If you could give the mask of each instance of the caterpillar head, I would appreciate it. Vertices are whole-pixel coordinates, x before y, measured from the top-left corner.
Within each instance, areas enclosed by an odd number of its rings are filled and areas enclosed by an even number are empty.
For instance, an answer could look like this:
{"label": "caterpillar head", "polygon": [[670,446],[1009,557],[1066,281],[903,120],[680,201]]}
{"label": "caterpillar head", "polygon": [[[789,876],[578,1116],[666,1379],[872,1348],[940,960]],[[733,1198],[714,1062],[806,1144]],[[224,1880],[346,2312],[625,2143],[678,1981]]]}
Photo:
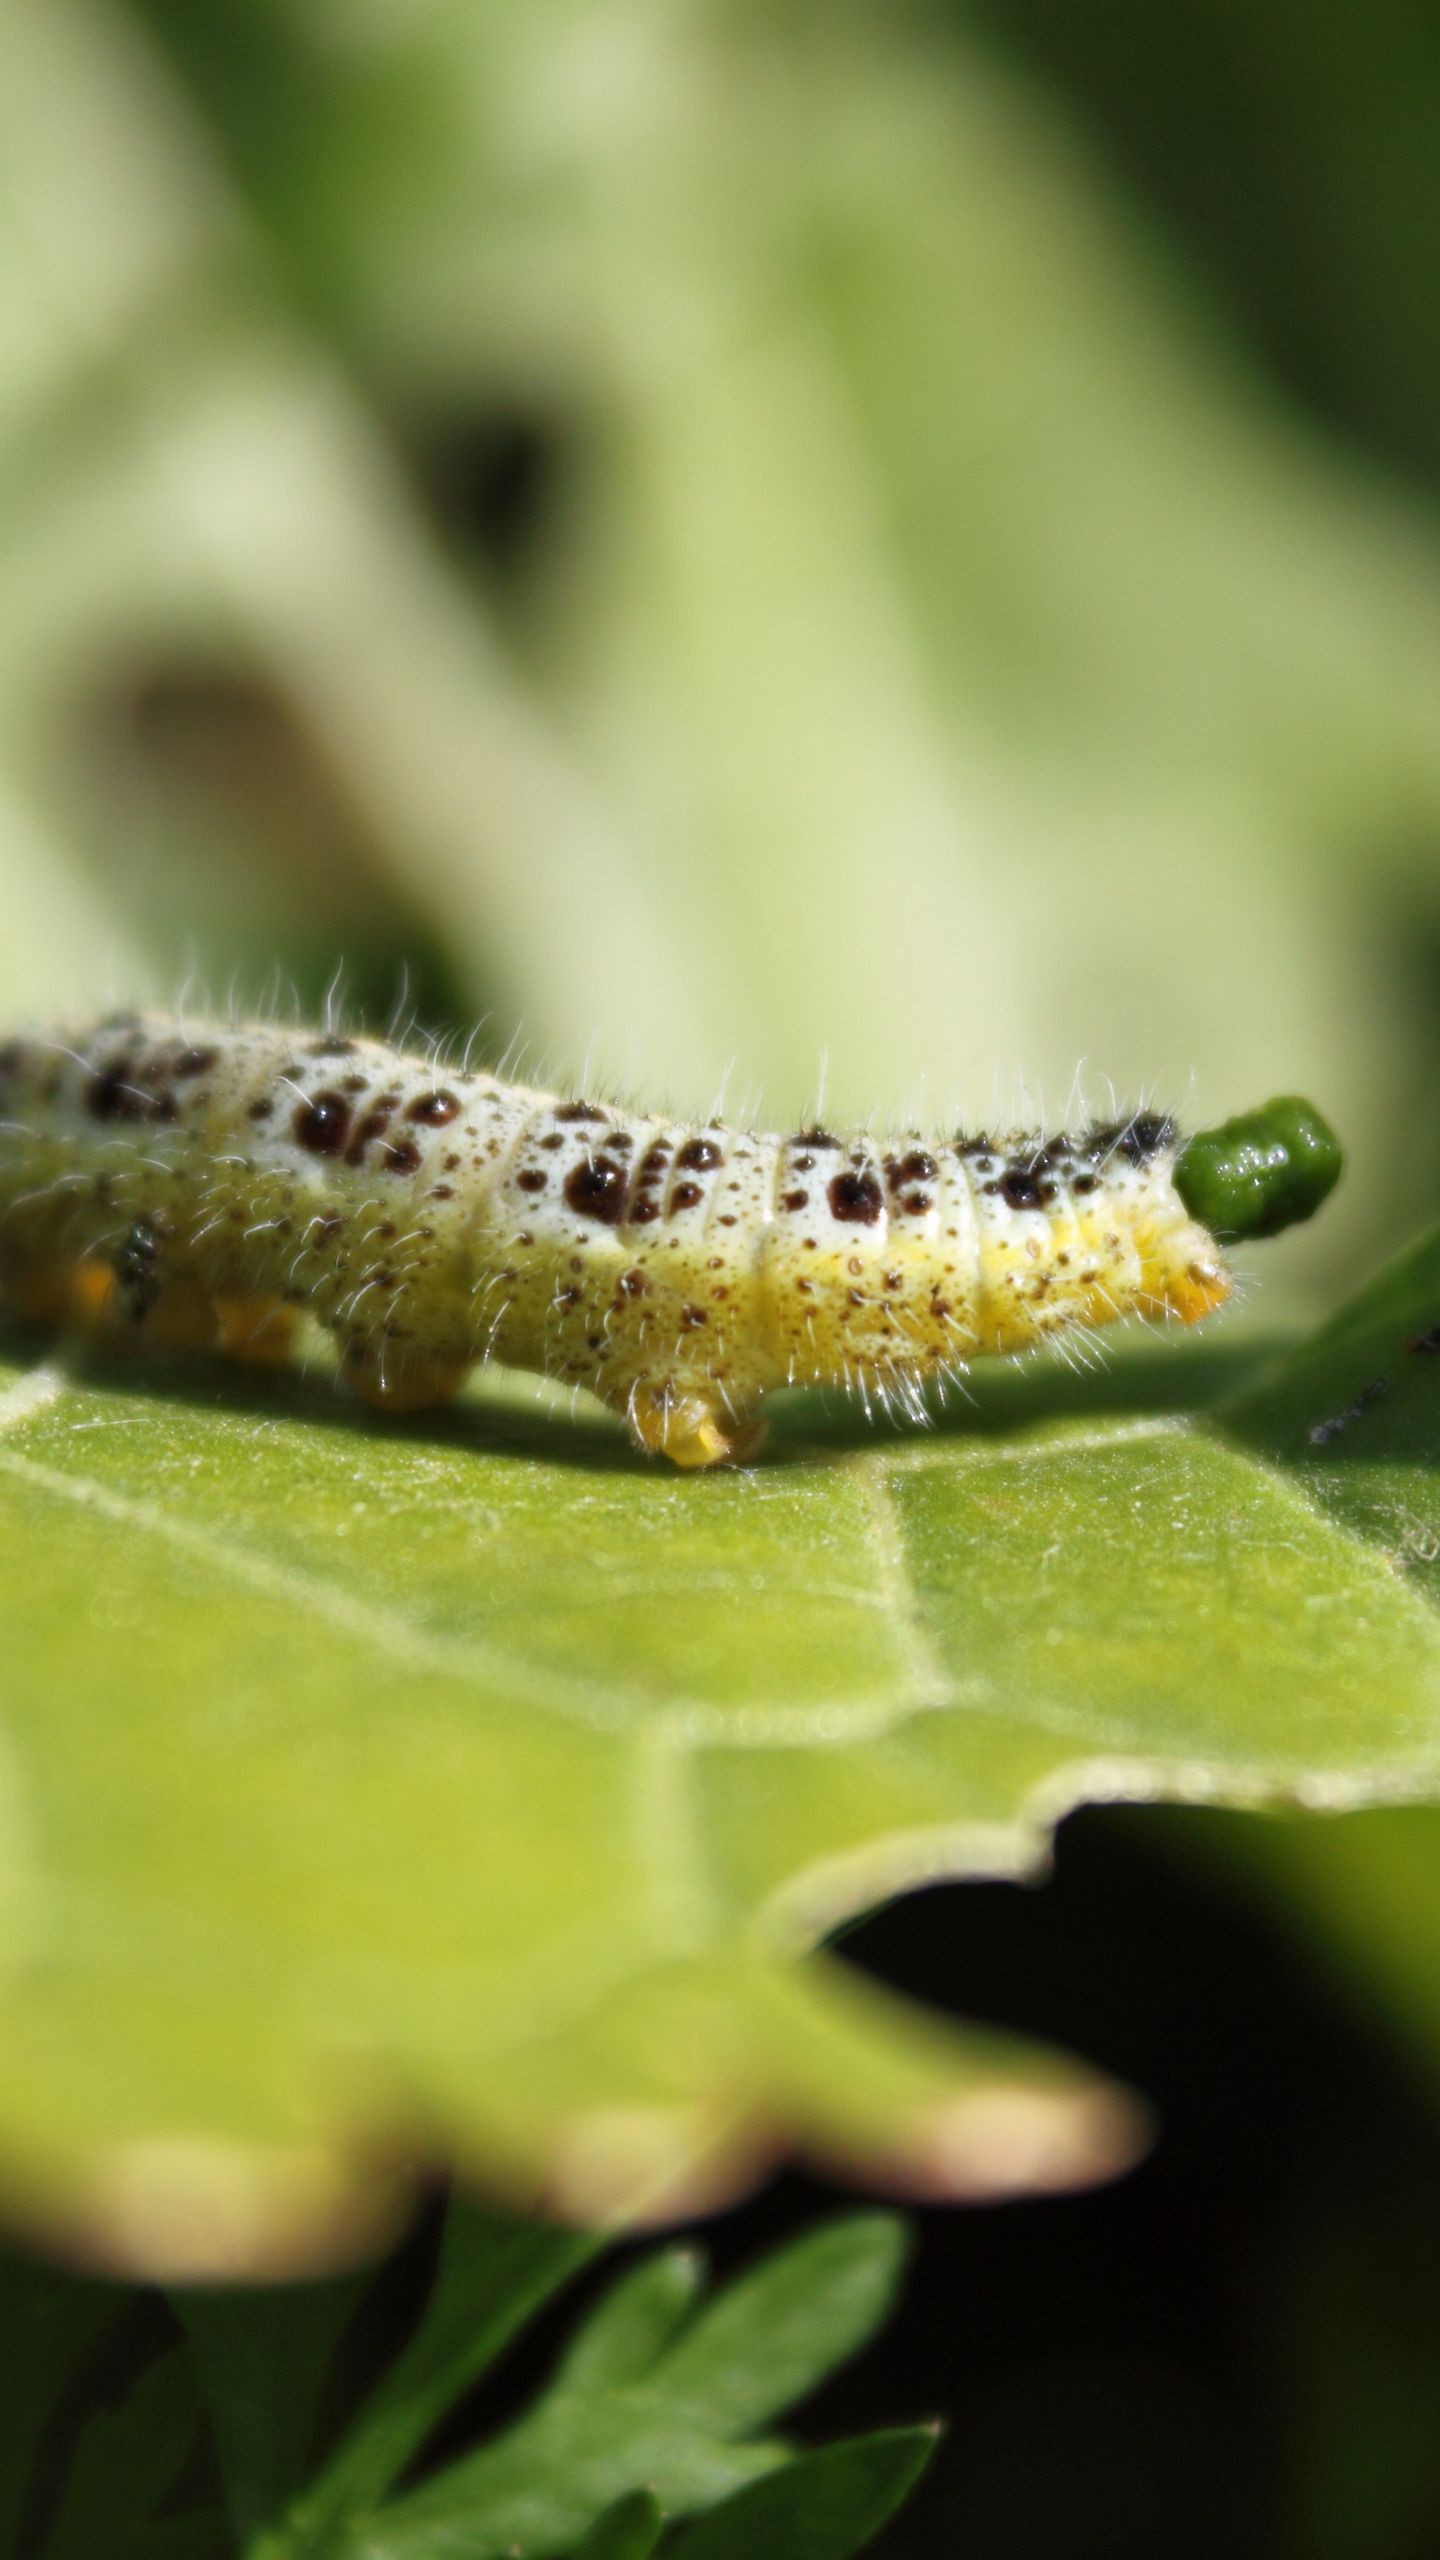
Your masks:
{"label": "caterpillar head", "polygon": [[1220,1242],[1269,1237],[1311,1217],[1336,1184],[1343,1166],[1343,1150],[1321,1113],[1298,1096],[1281,1097],[1187,1141],[1173,1172],[1176,1190],[1187,1211]]}

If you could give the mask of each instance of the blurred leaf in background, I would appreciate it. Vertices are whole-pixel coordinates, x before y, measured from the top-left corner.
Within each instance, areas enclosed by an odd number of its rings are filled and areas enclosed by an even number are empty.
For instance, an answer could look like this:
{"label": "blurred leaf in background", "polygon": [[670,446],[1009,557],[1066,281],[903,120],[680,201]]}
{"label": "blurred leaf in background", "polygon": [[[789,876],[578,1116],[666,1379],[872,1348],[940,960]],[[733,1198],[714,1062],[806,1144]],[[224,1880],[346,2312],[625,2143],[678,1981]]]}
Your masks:
{"label": "blurred leaf in background", "polygon": [[[148,6],[145,26],[96,0],[61,0],[13,31],[1,136],[14,234],[0,758],[58,846],[51,969],[42,908],[10,963],[16,991],[76,992],[65,882],[93,878],[96,958],[137,946],[163,988],[193,954],[213,983],[279,963],[311,989],[339,951],[367,993],[403,949],[433,1010],[495,1007],[497,1037],[707,1103],[727,1066],[792,1111],[828,1056],[834,1109],[988,1108],[1023,1075],[1061,1102],[1077,1063],[1216,1112],[1278,1083],[1314,1086],[1353,1132],[1383,1124],[1431,1056],[1426,986],[1397,1003],[1395,942],[1437,841],[1440,560],[1426,515],[1266,390],[1152,246],[1062,112],[1001,66],[961,23],[904,11],[606,0],[509,7]],[[1347,1214],[1312,1251],[1333,1258],[1409,1214],[1364,1147]]]}

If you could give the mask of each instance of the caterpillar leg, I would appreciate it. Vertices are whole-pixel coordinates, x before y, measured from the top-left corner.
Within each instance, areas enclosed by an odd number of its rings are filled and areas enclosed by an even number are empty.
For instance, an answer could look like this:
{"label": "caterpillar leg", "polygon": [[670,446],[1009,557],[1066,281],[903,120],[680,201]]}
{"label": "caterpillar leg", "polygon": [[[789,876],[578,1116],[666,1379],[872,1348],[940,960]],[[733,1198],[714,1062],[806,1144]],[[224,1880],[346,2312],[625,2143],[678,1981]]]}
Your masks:
{"label": "caterpillar leg", "polygon": [[1232,1283],[1215,1255],[1195,1255],[1168,1280],[1163,1296],[1154,1307],[1142,1311],[1173,1315],[1187,1326],[1202,1321],[1224,1304],[1231,1294]]}
{"label": "caterpillar leg", "polygon": [[347,1384],[367,1403],[379,1410],[401,1414],[433,1407],[449,1401],[461,1386],[470,1364],[466,1361],[437,1358],[403,1360],[397,1348],[362,1339],[347,1342],[342,1353],[342,1374]]}
{"label": "caterpillar leg", "polygon": [[136,1318],[122,1305],[118,1289],[107,1313],[107,1324],[128,1331],[132,1322],[139,1322],[148,1340],[181,1352],[214,1350],[217,1339],[216,1309],[207,1293],[193,1280],[177,1280],[164,1286],[151,1304]]}
{"label": "caterpillar leg", "polygon": [[209,1296],[192,1273],[171,1259],[166,1221],[137,1218],[110,1259],[113,1284],[98,1315],[108,1331],[128,1332],[142,1326],[148,1339],[182,1351],[213,1349],[216,1337],[215,1311]]}
{"label": "caterpillar leg", "polygon": [[298,1320],[296,1310],[275,1294],[217,1299],[213,1308],[219,1349],[228,1357],[255,1365],[276,1365],[284,1362],[292,1351]]}
{"label": "caterpillar leg", "polygon": [[59,1265],[37,1265],[7,1273],[3,1286],[4,1311],[17,1322],[52,1328],[72,1324],[91,1325],[101,1317],[113,1292],[113,1274],[108,1264],[93,1259]]}
{"label": "caterpillar leg", "polygon": [[647,1453],[664,1455],[681,1468],[696,1469],[748,1462],[759,1450],[768,1426],[756,1417],[737,1424],[708,1399],[697,1393],[678,1394],[663,1388],[639,1384],[630,1391],[624,1411],[637,1444]]}
{"label": "caterpillar leg", "polygon": [[142,1329],[147,1342],[181,1350],[209,1349],[215,1342],[215,1312],[199,1284],[185,1277],[163,1283],[151,1280],[141,1292],[109,1261],[88,1257],[72,1264],[37,1266],[7,1279],[4,1292],[5,1309],[21,1321],[55,1327],[74,1325],[103,1333],[107,1339],[130,1340]]}

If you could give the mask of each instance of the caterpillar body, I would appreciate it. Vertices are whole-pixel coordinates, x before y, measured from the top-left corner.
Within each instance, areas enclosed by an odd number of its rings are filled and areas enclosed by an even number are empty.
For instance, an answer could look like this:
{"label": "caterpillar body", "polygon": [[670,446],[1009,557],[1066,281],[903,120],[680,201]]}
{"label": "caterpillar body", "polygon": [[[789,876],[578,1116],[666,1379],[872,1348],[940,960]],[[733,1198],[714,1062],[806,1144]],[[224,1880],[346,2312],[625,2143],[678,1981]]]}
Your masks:
{"label": "caterpillar body", "polygon": [[843,1383],[916,1408],[927,1380],[1134,1312],[1198,1321],[1229,1294],[1221,1237],[1271,1231],[1314,1208],[1340,1169],[1334,1139],[1308,1106],[1290,1101],[1182,1145],[1172,1121],[1148,1112],[1059,1136],[842,1137],[815,1125],[785,1137],[675,1122],[528,1088],[361,1037],[254,1025],[176,1023],[124,1013],[80,1030],[0,1039],[0,1304],[20,1319],[118,1322],[260,1360],[284,1355],[302,1311],[337,1337],[344,1376],[373,1403],[404,1411],[446,1399],[480,1357],[583,1385],[625,1417],[638,1444],[689,1468],[748,1458],[758,1444],[762,1400],[778,1385]]}

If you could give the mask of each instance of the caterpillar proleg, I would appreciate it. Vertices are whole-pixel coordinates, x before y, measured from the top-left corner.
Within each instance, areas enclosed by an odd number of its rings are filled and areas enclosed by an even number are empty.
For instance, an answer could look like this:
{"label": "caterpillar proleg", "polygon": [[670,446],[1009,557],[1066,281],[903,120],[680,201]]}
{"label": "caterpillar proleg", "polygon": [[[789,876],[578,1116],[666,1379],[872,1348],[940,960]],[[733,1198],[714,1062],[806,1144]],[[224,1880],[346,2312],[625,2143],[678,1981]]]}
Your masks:
{"label": "caterpillar proleg", "polygon": [[482,1357],[586,1387],[625,1418],[638,1445],[690,1468],[746,1459],[758,1445],[764,1397],[785,1383],[847,1384],[914,1407],[928,1380],[1135,1312],[1197,1322],[1229,1295],[1222,1241],[1272,1232],[1312,1213],[1339,1174],[1340,1150],[1318,1113],[1291,1099],[1183,1144],[1170,1119],[1148,1111],[1058,1136],[905,1135],[887,1143],[812,1126],[782,1137],[648,1116],[531,1089],[366,1038],[119,1015],[80,1030],[0,1039],[0,1302],[21,1318],[115,1322],[256,1359],[283,1357],[302,1311],[336,1336],[346,1378],[371,1402],[401,1411],[445,1400]]}

